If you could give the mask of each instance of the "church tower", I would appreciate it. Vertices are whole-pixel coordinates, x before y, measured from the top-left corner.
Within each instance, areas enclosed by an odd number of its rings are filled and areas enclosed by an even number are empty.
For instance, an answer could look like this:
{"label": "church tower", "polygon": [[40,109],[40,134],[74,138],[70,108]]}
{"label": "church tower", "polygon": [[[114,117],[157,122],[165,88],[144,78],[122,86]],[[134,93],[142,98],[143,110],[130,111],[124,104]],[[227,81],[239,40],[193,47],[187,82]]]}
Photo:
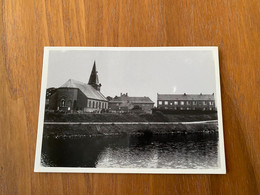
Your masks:
{"label": "church tower", "polygon": [[97,90],[100,91],[101,86],[102,86],[99,82],[98,76],[97,74],[98,72],[96,70],[96,64],[94,60],[94,63],[91,74],[89,80],[88,84],[90,85]]}

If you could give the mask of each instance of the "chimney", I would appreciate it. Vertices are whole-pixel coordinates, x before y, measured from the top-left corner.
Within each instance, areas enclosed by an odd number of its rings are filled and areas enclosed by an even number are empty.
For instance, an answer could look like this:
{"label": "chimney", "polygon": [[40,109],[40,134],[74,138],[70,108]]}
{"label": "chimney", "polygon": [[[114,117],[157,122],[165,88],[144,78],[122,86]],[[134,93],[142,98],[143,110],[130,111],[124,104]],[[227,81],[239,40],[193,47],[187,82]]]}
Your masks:
{"label": "chimney", "polygon": [[122,93],[120,93],[120,96],[122,96]]}
{"label": "chimney", "polygon": [[184,93],[184,96],[186,96],[186,93]]}
{"label": "chimney", "polygon": [[128,93],[126,93],[126,96],[128,96]]}

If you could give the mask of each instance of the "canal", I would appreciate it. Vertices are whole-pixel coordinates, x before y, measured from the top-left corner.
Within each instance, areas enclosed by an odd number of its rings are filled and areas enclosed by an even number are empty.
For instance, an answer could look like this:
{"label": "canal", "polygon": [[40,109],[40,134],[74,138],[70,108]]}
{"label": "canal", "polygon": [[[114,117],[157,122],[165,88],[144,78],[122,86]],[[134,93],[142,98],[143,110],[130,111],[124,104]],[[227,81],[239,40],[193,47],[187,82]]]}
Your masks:
{"label": "canal", "polygon": [[218,133],[209,134],[203,133],[183,134],[161,135],[148,134],[142,135],[103,136],[88,136],[43,136],[41,163],[43,166],[50,167],[66,167],[111,168],[156,168],[209,169],[213,169],[218,167]]}

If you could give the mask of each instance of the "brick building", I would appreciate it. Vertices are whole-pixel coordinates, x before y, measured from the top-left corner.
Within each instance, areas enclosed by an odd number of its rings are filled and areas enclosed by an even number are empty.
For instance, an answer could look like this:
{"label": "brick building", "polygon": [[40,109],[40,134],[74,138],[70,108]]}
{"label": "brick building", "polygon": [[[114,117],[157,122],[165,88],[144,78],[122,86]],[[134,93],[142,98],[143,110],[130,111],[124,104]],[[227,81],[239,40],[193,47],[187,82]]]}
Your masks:
{"label": "brick building", "polygon": [[158,109],[167,110],[191,110],[212,111],[216,110],[214,93],[212,94],[189,94],[183,93],[185,94],[157,94],[157,107]]}
{"label": "brick building", "polygon": [[108,102],[104,95],[100,92],[101,86],[98,79],[95,62],[94,63],[93,68],[90,76],[88,84],[84,83],[74,80],[70,79],[60,87],[55,90],[55,92],[48,97],[48,108],[50,110],[58,111],[75,112],[75,111],[80,112],[100,112],[104,110],[108,109]]}
{"label": "brick building", "polygon": [[121,94],[119,97],[117,96],[113,98],[109,101],[109,111],[112,112],[129,112],[152,113],[152,109],[154,106],[154,102],[148,97],[132,97],[127,95],[129,94],[122,94],[121,92]]}

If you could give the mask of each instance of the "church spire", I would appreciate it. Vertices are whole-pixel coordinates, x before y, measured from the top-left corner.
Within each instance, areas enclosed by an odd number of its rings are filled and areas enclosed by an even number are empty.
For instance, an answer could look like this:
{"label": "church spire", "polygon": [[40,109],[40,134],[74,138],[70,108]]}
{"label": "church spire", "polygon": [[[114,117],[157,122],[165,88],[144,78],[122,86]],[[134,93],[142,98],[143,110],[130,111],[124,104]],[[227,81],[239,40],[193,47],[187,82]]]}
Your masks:
{"label": "church spire", "polygon": [[96,90],[100,91],[101,83],[100,85],[98,77],[97,73],[98,73],[96,70],[96,63],[94,60],[94,62],[91,74],[89,80],[88,84],[95,88]]}

